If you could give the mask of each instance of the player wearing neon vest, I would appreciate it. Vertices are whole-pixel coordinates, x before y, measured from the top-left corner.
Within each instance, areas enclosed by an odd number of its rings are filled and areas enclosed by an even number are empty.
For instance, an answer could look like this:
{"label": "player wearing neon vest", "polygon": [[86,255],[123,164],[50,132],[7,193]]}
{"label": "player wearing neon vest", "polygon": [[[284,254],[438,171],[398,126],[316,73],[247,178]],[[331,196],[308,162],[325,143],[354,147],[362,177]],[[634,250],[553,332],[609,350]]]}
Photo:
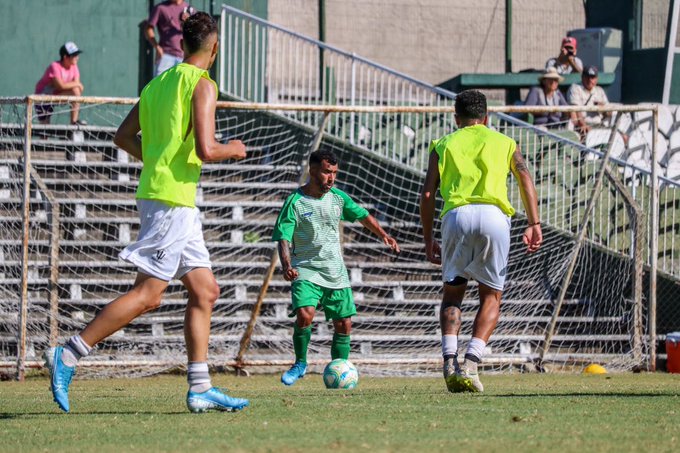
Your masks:
{"label": "player wearing neon vest", "polygon": [[[54,399],[62,410],[69,412],[68,390],[78,359],[88,355],[94,345],[117,331],[145,312],[158,308],[170,281],[174,278],[180,279],[189,292],[184,328],[187,345],[189,389],[186,402],[190,412],[202,412],[208,410],[234,411],[249,405],[248,400],[231,397],[211,385],[207,361],[212,307],[221,292],[211,270],[210,257],[204,242],[199,210],[195,206],[196,187],[203,162],[245,158],[246,150],[241,140],[233,140],[226,144],[217,143],[214,138],[217,89],[207,73],[217,56],[217,24],[207,13],[197,13],[185,21],[183,30],[184,62],[153,79],[143,90],[139,101],[132,109],[119,128],[114,139],[115,144],[144,163],[136,196],[141,225],[138,240],[121,252],[120,257],[138,266],[138,274],[132,290],[105,306],[79,335],[72,336],[65,345],[50,349],[45,355],[51,376],[51,388]],[[141,129],[142,138],[137,137]]]}
{"label": "player wearing neon vest", "polygon": [[[442,265],[443,283],[443,297],[440,313],[442,336],[443,373],[448,390],[452,392],[482,392],[483,388],[477,370],[487,343],[498,321],[502,292],[504,287],[510,242],[510,218],[515,212],[507,197],[507,177],[511,171],[517,180],[528,223],[522,239],[529,253],[536,252],[542,243],[542,237],[535,189],[531,175],[514,140],[488,128],[486,98],[480,91],[468,90],[456,96],[455,108],[458,131],[432,142],[426,179],[421,194],[420,209],[427,260]],[[477,281],[480,301],[480,305],[473,325],[472,338],[468,345],[463,366],[458,365],[458,335],[461,324],[461,306],[469,278]],[[438,188],[445,201],[441,214],[442,247],[433,237],[435,195]]]}

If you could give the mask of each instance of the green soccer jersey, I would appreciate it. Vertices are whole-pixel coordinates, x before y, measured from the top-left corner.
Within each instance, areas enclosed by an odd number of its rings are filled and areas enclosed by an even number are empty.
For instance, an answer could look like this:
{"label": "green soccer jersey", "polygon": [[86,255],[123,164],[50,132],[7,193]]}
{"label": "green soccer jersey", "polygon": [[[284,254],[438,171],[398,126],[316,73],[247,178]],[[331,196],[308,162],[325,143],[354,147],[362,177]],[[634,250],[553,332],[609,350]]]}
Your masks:
{"label": "green soccer jersey", "polygon": [[307,196],[299,189],[289,196],[285,202],[276,222],[273,235],[273,241],[286,240],[292,244],[291,257],[293,267],[299,271],[298,280],[306,280],[323,287],[335,289],[350,287],[349,277],[343,259],[340,245],[339,226],[341,219],[352,222],[366,218],[370,214],[341,190],[334,188],[319,199]]}

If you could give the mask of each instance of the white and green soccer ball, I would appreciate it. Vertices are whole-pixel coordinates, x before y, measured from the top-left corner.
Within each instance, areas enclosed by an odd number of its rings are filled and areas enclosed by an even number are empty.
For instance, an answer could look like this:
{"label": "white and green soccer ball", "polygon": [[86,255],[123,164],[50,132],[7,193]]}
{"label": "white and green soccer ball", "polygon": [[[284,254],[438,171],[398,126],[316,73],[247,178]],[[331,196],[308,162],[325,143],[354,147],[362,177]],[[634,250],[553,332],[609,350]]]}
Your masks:
{"label": "white and green soccer ball", "polygon": [[341,359],[336,359],[327,364],[324,370],[323,379],[326,387],[330,389],[352,389],[356,387],[358,383],[358,372],[356,368],[349,360]]}

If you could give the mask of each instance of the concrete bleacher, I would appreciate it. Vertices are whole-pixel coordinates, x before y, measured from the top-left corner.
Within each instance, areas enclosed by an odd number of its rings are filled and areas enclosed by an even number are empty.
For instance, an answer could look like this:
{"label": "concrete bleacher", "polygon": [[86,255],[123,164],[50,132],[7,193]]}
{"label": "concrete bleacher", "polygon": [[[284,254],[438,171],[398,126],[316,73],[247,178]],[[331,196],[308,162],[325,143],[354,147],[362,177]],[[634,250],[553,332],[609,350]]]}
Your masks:
{"label": "concrete bleacher", "polygon": [[[32,155],[33,166],[59,206],[61,228],[59,268],[60,331],[65,335],[92,318],[101,307],[131,287],[136,269],[116,258],[120,250],[135,238],[139,227],[133,194],[142,164],[132,161],[112,144],[113,129],[89,126],[82,137],[75,137],[68,127],[35,127]],[[197,205],[202,211],[205,237],[214,262],[214,270],[222,291],[213,323],[221,328],[211,339],[227,349],[237,347],[275,246],[270,240],[273,223],[286,195],[298,185],[299,159],[295,154],[275,164],[266,161],[266,148],[254,146],[243,164],[205,164]],[[385,246],[361,234],[360,224],[345,225],[343,246],[359,312],[353,322],[356,353],[369,355],[392,350],[421,352],[426,347],[435,353],[439,340],[440,270],[424,262],[417,221],[384,221],[384,228],[405,244],[399,261],[366,258]],[[495,355],[517,355],[520,343],[533,345],[524,351],[528,358],[542,340],[552,312],[554,294],[547,291],[540,298],[522,299],[522,286],[536,283],[510,279],[505,295],[504,306],[521,306],[530,310],[530,316],[503,316],[491,347]],[[618,342],[623,350],[630,336],[602,335],[602,326],[619,326],[629,321],[622,315],[592,317],[592,301],[575,298],[566,300],[555,340],[577,355],[586,341],[590,348]],[[33,313],[28,323],[44,326],[47,322],[50,263],[49,216],[43,203],[45,195],[34,190],[31,205],[33,235],[30,248],[29,288]],[[181,313],[187,296],[179,282],[172,282],[160,310],[137,319],[120,334],[107,340],[107,347],[115,349],[117,342],[146,344],[183,342]],[[288,314],[290,285],[277,274],[271,283],[253,341],[253,348],[262,347],[265,352],[278,340],[285,347],[292,324]],[[8,292],[20,292],[19,261],[8,258],[20,256],[21,238],[3,235],[0,241],[3,258],[0,268],[0,283]],[[18,175],[12,173],[13,157],[22,131],[19,125],[1,125],[0,146],[8,149],[0,163],[0,183],[7,185]],[[7,213],[21,210],[20,194],[9,192],[0,197],[0,218],[8,231],[20,231],[21,219]],[[476,290],[473,286],[464,305],[463,326],[468,332],[476,309]],[[13,313],[0,314],[0,342],[12,343]],[[314,341],[322,345],[329,344],[333,332],[321,321],[316,325]],[[45,345],[46,337],[35,336],[35,350]]]}

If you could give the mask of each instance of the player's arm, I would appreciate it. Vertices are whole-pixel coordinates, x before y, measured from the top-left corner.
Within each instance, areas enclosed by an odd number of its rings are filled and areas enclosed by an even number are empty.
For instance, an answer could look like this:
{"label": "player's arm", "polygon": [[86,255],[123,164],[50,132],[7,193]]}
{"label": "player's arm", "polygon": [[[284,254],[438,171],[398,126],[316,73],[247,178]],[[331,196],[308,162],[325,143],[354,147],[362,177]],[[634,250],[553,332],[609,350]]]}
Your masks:
{"label": "player's arm", "polygon": [[434,240],[433,233],[433,227],[435,211],[435,201],[436,193],[439,183],[439,174],[438,163],[439,157],[436,151],[430,153],[427,173],[420,197],[420,216],[423,229],[423,237],[425,244],[425,248],[427,260],[435,264],[441,264],[441,250],[439,244]]}
{"label": "player's arm", "polygon": [[396,240],[384,231],[375,217],[369,214],[369,215],[360,220],[359,221],[362,225],[382,240],[384,244],[388,246],[396,253],[400,253],[400,249],[398,244]]}
{"label": "player's arm", "polygon": [[160,15],[160,11],[158,7],[155,7],[152,12],[148,20],[145,21],[144,26],[144,34],[147,40],[152,46],[156,52],[156,62],[160,59],[164,52],[162,48],[156,38],[154,29],[158,22]]}
{"label": "player's arm", "polygon": [[213,83],[205,78],[201,78],[193,92],[192,101],[192,118],[195,137],[196,151],[197,156],[204,162],[212,162],[230,159],[235,159],[239,160],[246,157],[246,146],[239,140],[232,140],[225,144],[220,143],[215,140],[216,89]]}
{"label": "player's arm", "polygon": [[521,197],[527,216],[529,225],[525,230],[523,237],[523,241],[527,247],[527,252],[532,253],[538,250],[542,243],[542,233],[538,208],[537,195],[533,181],[527,165],[519,149],[514,152],[511,162],[511,170],[518,182]]}
{"label": "player's arm", "polygon": [[289,242],[284,239],[278,241],[278,249],[279,257],[281,261],[282,265],[282,271],[285,281],[291,281],[295,280],[298,276],[298,271],[292,267],[291,263],[291,259]]}
{"label": "player's arm", "polygon": [[83,87],[79,80],[75,80],[70,82],[65,82],[56,74],[51,80],[51,86],[57,91],[63,91],[68,90],[79,87],[82,91]]}
{"label": "player's arm", "polygon": [[137,103],[128,114],[119,127],[114,137],[114,144],[139,160],[143,160],[141,139],[138,135],[141,129],[139,121],[139,103]]}

